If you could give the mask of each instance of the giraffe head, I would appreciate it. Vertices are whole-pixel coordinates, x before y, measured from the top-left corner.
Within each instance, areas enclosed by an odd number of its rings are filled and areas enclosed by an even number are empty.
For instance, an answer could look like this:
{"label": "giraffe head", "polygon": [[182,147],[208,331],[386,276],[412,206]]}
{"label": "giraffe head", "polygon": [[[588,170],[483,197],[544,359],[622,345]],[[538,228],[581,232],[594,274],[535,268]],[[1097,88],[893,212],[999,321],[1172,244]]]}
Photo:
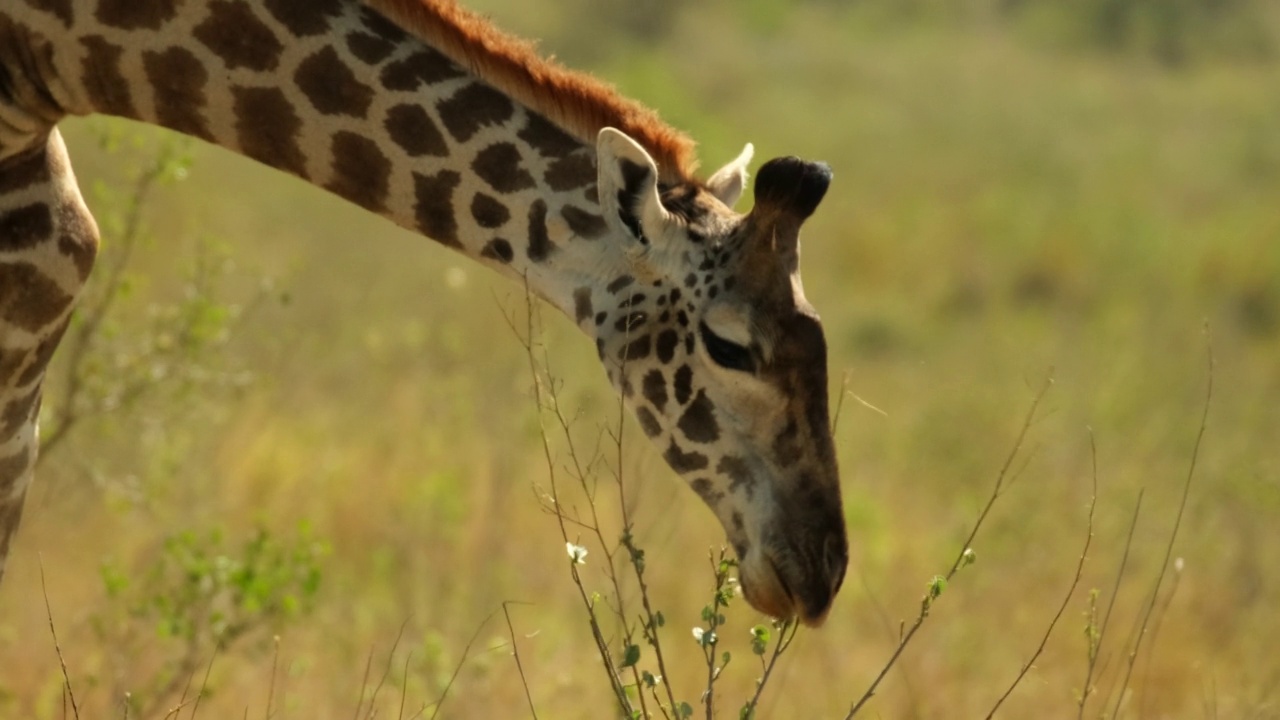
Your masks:
{"label": "giraffe head", "polygon": [[732,209],[745,186],[752,146],[704,183],[665,183],[650,154],[625,134],[607,127],[597,136],[598,193],[607,224],[626,249],[629,271],[612,279],[592,300],[592,317],[599,351],[610,377],[636,413],[641,427],[666,459],[716,513],[739,559],[742,589],[750,605],[777,618],[797,617],[811,625],[821,624],[844,577],[848,554],[837,467],[828,419],[826,345],[819,318],[805,298],[799,274],[799,229],[824,196],[832,174],[827,166],[790,157],[768,161],[757,173],[754,208],[743,216]]}

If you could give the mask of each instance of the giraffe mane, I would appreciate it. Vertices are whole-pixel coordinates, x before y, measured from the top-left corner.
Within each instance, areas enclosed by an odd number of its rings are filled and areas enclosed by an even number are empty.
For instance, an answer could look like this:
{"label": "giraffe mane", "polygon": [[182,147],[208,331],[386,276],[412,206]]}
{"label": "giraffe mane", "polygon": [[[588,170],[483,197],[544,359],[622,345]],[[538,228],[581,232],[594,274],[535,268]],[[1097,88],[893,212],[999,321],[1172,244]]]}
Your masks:
{"label": "giraffe mane", "polygon": [[605,127],[616,127],[637,140],[654,158],[664,182],[679,183],[693,182],[697,164],[693,141],[682,132],[664,123],[653,110],[620,94],[615,88],[588,74],[571,70],[539,53],[533,43],[501,31],[480,14],[459,6],[454,0],[369,0],[370,5],[478,76],[587,144],[594,144],[597,133]]}

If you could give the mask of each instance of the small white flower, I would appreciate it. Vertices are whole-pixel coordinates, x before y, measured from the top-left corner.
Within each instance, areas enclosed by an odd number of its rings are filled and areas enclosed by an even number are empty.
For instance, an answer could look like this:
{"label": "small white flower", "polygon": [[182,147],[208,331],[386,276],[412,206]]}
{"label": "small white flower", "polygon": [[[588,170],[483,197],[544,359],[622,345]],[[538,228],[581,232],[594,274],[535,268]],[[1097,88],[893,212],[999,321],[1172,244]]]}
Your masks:
{"label": "small white flower", "polygon": [[698,627],[694,627],[692,630],[692,634],[695,640],[700,643],[702,642],[705,631],[704,628]]}
{"label": "small white flower", "polygon": [[585,564],[585,558],[589,551],[584,547],[567,541],[566,548],[568,555],[574,564],[581,565]]}

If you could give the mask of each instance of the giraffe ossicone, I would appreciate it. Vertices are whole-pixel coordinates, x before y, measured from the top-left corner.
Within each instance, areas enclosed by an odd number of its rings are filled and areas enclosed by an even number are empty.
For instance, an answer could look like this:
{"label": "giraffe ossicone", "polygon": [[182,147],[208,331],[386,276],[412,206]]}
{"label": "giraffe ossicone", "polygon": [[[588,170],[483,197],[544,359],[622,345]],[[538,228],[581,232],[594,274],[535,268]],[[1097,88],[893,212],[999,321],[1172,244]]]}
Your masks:
{"label": "giraffe ossicone", "polygon": [[845,575],[848,548],[828,413],[825,339],[817,315],[805,298],[799,274],[799,229],[821,202],[832,176],[827,166],[788,157],[767,161],[756,174],[753,208],[744,214],[732,209],[746,188],[752,146],[703,181],[695,177],[691,142],[647,110],[589,77],[563,69],[448,0],[209,0],[23,0],[0,8],[0,578],[34,467],[41,381],[93,262],[99,233],[80,196],[56,124],[65,115],[113,114],[159,125],[214,143],[292,174],[523,282],[591,336],[606,372],[663,458],[713,510],[739,558],[742,587],[749,604],[773,616],[822,623]]}

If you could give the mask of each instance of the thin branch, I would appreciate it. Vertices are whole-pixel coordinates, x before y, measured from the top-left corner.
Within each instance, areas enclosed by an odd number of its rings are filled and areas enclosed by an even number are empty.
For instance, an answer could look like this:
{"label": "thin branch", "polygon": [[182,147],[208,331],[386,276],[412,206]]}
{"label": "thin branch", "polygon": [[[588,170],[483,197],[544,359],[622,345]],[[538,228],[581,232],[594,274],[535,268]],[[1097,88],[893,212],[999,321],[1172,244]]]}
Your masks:
{"label": "thin branch", "polygon": [[[448,694],[466,661],[470,652],[480,633],[497,612],[496,608],[479,624],[466,645],[462,656],[455,668],[439,699],[434,702],[434,711],[429,720],[434,720],[439,712]],[[425,711],[427,704],[412,717],[417,717]]]}
{"label": "thin branch", "polygon": [[[1015,460],[1023,446],[1040,404],[1053,382],[1051,373],[1035,396],[1010,452],[998,474],[991,494],[969,534],[962,545],[959,553],[944,577],[944,581],[950,581],[957,571],[966,563],[966,559],[970,557],[972,543],[1000,494]],[[890,657],[861,697],[853,704],[844,719],[852,719],[874,695],[879,685],[928,617],[933,601],[941,591],[931,582],[930,590],[922,599],[919,613],[910,628],[905,631]]]}
{"label": "thin branch", "polygon": [[360,688],[360,692],[357,706],[353,715],[353,720],[359,720],[360,712],[363,707],[363,702],[368,681],[374,652],[374,648],[371,647],[366,663],[364,674]]}
{"label": "thin branch", "polygon": [[1107,633],[1109,623],[1123,580],[1137,525],[1139,520],[1145,488],[1139,491],[1135,505],[1121,559],[1107,609],[1104,614],[1102,624],[1095,637],[1090,639],[1087,670],[1078,705],[1077,720],[1082,720],[1087,701],[1093,691],[1092,681]]}
{"label": "thin branch", "polygon": [[1160,588],[1167,573],[1176,540],[1181,524],[1198,461],[1200,451],[1207,426],[1207,420],[1213,395],[1214,377],[1214,359],[1211,342],[1207,350],[1208,376],[1202,413],[1176,517],[1167,542],[1164,556],[1160,571],[1156,579],[1149,603],[1143,615],[1142,624],[1131,652],[1128,657],[1125,673],[1119,689],[1118,697],[1112,714],[1115,718],[1122,701],[1149,621],[1157,603]]}
{"label": "thin branch", "polygon": [[42,556],[38,554],[38,564],[40,569],[41,587],[46,608],[46,612],[50,630],[54,643],[55,651],[59,661],[65,689],[71,704],[74,718],[79,720],[80,716],[65,661],[57,636],[46,584]]}
{"label": "thin branch", "polygon": [[506,621],[511,639],[512,653],[515,660],[532,717],[537,720],[537,714],[531,694],[530,688],[520,659],[515,635],[508,608],[510,601],[503,601],[502,608]]}
{"label": "thin branch", "polygon": [[387,661],[382,674],[370,698],[370,702],[369,711],[367,716],[370,720],[374,717],[376,699],[380,691],[384,686],[387,679],[390,673],[395,653],[402,638],[406,627],[412,616],[406,617],[399,628],[396,638],[388,654]]}
{"label": "thin branch", "polygon": [[1097,455],[1096,444],[1092,432],[1090,432],[1090,443],[1092,466],[1092,490],[1089,506],[1085,541],[1071,583],[1058,609],[1043,635],[1037,648],[1021,669],[1012,683],[991,709],[987,716],[988,720],[993,717],[999,708],[1020,683],[1043,651],[1052,633],[1067,607],[1080,581],[1093,536],[1093,524],[1098,492]]}
{"label": "thin branch", "polygon": [[273,639],[274,652],[273,653],[273,662],[268,696],[264,716],[264,720],[269,720],[272,716],[271,710],[274,699],[275,685],[277,675],[280,645],[280,639],[277,634]]}

